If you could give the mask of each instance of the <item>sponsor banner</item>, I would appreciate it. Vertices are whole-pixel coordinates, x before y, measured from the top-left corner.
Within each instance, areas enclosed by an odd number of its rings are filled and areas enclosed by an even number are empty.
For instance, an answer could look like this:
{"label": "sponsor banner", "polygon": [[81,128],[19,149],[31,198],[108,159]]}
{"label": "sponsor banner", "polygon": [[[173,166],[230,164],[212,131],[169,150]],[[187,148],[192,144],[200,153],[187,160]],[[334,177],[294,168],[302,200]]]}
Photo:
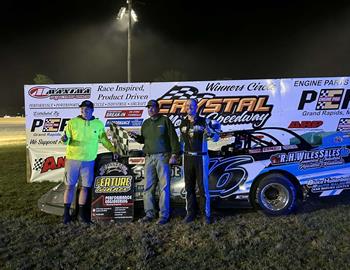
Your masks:
{"label": "sponsor banner", "polygon": [[281,105],[283,108],[283,116],[279,120],[281,126],[289,128],[299,133],[304,133],[308,131],[349,131],[347,118],[350,119],[350,110],[349,106],[350,98],[350,78],[346,77],[333,77],[329,78],[307,78],[281,79]]}
{"label": "sponsor banner", "polygon": [[118,162],[111,162],[101,166],[101,167],[97,169],[100,175],[96,177],[94,182],[92,203],[91,216],[93,221],[114,221],[119,222],[132,221],[134,212],[134,178],[131,174],[126,166]]}
{"label": "sponsor banner", "polygon": [[[267,125],[272,126],[277,125],[280,114],[276,106],[280,101],[279,88],[279,80],[238,80],[236,81],[213,81],[191,82],[178,82],[156,83],[151,83],[151,95],[152,99],[157,99],[160,106],[160,112],[169,117],[179,134],[179,128],[182,118],[186,113],[185,108],[185,103],[187,99],[194,98],[198,100],[198,111],[201,116],[220,122],[222,132],[240,129],[246,129],[259,128]],[[224,141],[213,142],[209,140],[209,148],[215,150],[220,149]]]}
{"label": "sponsor banner", "polygon": [[49,152],[46,147],[36,148],[28,148],[30,164],[30,173],[28,176],[29,182],[33,182],[54,181],[54,182],[63,181],[64,172],[65,158],[64,148],[59,149],[57,148],[50,148]]}
{"label": "sponsor banner", "polygon": [[[205,117],[219,122],[223,132],[272,126],[288,128],[300,134],[317,131],[335,131],[350,132],[350,79],[346,77],[332,77],[328,78],[308,78],[214,81],[138,83],[74,84],[24,85],[26,121],[27,146],[31,156],[43,153],[43,158],[53,153],[59,152],[62,157],[65,151],[65,146],[61,144],[60,139],[68,120],[80,114],[79,104],[87,98],[95,104],[94,116],[100,119],[106,126],[107,134],[109,134],[109,125],[113,122],[129,130],[139,133],[143,121],[149,117],[145,106],[150,99],[157,99],[160,105],[160,112],[170,118],[178,132],[178,128],[185,111],[185,101],[190,98],[196,98],[199,103],[199,114]],[[209,141],[209,149],[218,150],[228,141],[223,139],[216,143]],[[129,144],[130,149],[142,149],[141,145],[130,139]],[[42,177],[33,173],[29,181],[41,181]],[[63,176],[59,175],[46,178],[55,181],[60,181]],[[106,151],[101,145],[99,153]],[[35,160],[31,159],[31,167]]]}
{"label": "sponsor banner", "polygon": [[[109,118],[118,118],[122,117],[137,118],[142,118],[147,117],[147,110],[144,108],[150,96],[150,83],[134,83],[132,84],[125,83],[121,84],[86,84],[46,85],[42,86],[34,85],[25,85],[24,88],[26,119],[26,126],[27,130],[32,129],[34,120],[36,120],[34,127],[39,128],[44,128],[45,122],[41,123],[39,120],[45,121],[45,119],[61,119],[61,121],[66,118],[70,119],[80,114],[79,104],[86,99],[91,100],[95,105],[94,116],[102,120]],[[55,124],[53,123],[52,129],[55,129]],[[46,127],[50,124],[46,122]],[[44,129],[40,132],[46,132]]]}
{"label": "sponsor banner", "polygon": [[240,129],[247,129],[263,127],[267,124],[272,124],[273,114],[277,113],[274,106],[280,101],[279,92],[279,80],[242,80],[238,81],[214,81],[192,82],[162,83],[151,83],[151,94],[153,99],[157,99],[160,105],[160,112],[168,116],[172,121],[175,127],[178,128],[181,121],[181,115],[185,115],[185,103],[187,99],[194,98],[198,100],[198,111],[201,116],[220,122],[222,130],[226,131]]}

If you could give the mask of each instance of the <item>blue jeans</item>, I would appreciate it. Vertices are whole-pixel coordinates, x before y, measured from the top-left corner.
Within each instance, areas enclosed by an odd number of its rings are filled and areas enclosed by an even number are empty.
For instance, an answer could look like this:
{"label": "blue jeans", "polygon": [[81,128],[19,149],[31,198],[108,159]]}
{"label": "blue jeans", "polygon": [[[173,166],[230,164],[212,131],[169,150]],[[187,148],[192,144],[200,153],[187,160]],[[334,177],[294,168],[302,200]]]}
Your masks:
{"label": "blue jeans", "polygon": [[146,183],[144,191],[144,195],[143,199],[144,203],[144,210],[147,216],[153,218],[155,217],[155,195],[156,187],[159,181],[160,196],[159,199],[159,207],[160,211],[159,216],[161,218],[168,219],[170,212],[170,185],[171,169],[169,163],[170,153],[160,153],[158,154],[152,154],[146,156],[145,165],[145,173]]}

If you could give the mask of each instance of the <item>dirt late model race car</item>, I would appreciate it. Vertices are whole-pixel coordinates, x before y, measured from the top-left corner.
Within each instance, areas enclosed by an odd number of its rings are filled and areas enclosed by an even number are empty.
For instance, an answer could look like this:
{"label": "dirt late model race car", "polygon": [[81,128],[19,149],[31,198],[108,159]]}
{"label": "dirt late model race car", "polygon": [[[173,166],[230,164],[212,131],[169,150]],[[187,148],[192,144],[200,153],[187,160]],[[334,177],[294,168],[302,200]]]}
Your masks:
{"label": "dirt late model race car", "polygon": [[[344,191],[350,189],[350,136],[341,132],[312,132],[299,135],[287,129],[273,127],[249,130],[222,132],[219,146],[209,151],[210,160],[209,167],[209,187],[212,205],[218,207],[259,207],[266,213],[270,215],[281,215],[291,213],[303,201],[309,196],[320,197],[339,195]],[[113,161],[110,153],[99,154],[96,162],[97,166],[106,166],[111,168],[120,162],[128,167],[134,176],[135,182],[134,198],[136,202],[142,202],[142,196],[144,184],[144,156],[140,150],[131,150],[127,156],[120,157],[117,162]],[[38,207],[45,212],[59,215],[63,214],[63,200],[64,184],[61,183],[39,198]],[[172,203],[185,204],[185,194],[182,165],[172,166],[171,197]],[[96,168],[97,176],[100,170]]]}

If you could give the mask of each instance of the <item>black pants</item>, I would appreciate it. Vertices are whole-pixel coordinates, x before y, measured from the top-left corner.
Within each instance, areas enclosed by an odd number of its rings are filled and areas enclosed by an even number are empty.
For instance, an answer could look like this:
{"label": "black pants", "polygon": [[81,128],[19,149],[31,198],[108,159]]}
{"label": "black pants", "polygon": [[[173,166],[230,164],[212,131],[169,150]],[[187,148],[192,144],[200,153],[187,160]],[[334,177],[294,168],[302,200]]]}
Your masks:
{"label": "black pants", "polygon": [[[210,199],[208,185],[208,163],[209,159],[207,155],[190,156],[185,154],[184,159],[184,176],[185,180],[186,200],[186,209],[188,215],[196,215],[198,207],[202,215],[210,216]],[[196,185],[197,183],[199,194],[199,203],[197,203],[196,196]]]}

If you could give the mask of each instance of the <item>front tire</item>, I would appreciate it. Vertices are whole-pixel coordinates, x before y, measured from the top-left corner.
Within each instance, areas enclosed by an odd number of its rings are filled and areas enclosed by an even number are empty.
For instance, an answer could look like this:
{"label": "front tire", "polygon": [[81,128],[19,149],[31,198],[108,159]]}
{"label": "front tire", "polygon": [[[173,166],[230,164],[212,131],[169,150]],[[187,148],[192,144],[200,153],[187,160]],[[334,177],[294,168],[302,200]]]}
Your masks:
{"label": "front tire", "polygon": [[298,203],[297,190],[295,186],[288,177],[278,173],[274,173],[264,177],[259,183],[256,192],[256,198],[258,203],[262,209],[266,214],[275,216],[280,215],[285,215],[289,214],[295,210]]}

